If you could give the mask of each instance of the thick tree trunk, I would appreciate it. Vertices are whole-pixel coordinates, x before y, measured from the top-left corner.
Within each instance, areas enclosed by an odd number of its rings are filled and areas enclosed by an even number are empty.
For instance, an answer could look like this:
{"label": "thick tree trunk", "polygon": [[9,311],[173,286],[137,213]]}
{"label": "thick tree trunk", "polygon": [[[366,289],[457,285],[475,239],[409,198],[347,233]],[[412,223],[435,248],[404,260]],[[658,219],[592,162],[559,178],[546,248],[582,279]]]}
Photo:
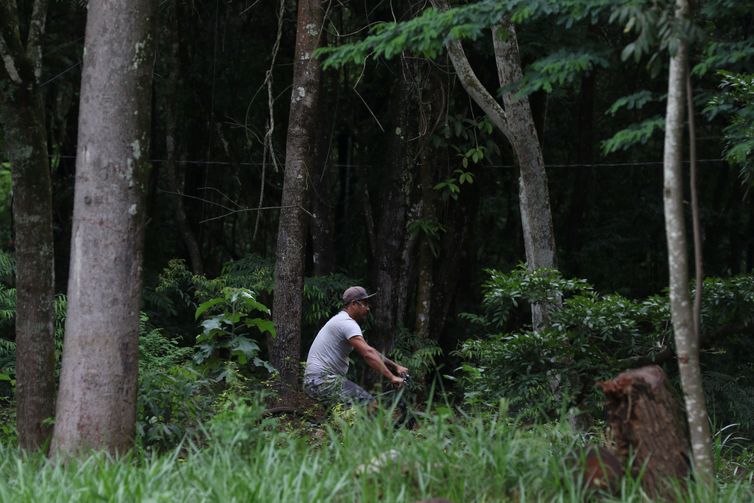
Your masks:
{"label": "thick tree trunk", "polygon": [[[676,52],[671,56],[669,73],[664,152],[664,201],[670,284],[670,306],[681,380],[686,406],[695,470],[701,479],[710,482],[713,477],[711,440],[702,384],[701,371],[699,363],[699,334],[695,333],[692,306],[689,293],[686,235],[683,196],[682,155],[684,120],[684,104],[685,72],[688,67],[687,41],[681,37],[678,41]],[[685,19],[688,15],[688,3],[684,0],[676,0],[676,17]]]}
{"label": "thick tree trunk", "polygon": [[[505,110],[479,80],[470,65],[460,41],[451,39],[445,45],[460,82],[469,95],[485,113],[498,130],[504,135],[513,148],[520,173],[519,202],[526,257],[530,270],[556,267],[556,253],[547,179],[542,152],[528,98],[517,99],[511,92],[503,96]],[[493,41],[500,85],[508,85],[520,79],[522,75],[516,33],[513,25],[507,18],[501,25],[493,28]],[[532,308],[532,323],[535,330],[549,323],[548,305],[536,303]],[[433,0],[433,4],[443,9],[448,9],[448,0]]]}
{"label": "thick tree trunk", "polygon": [[17,428],[19,445],[22,449],[35,450],[43,446],[49,437],[52,428],[44,422],[54,416],[55,381],[54,314],[54,257],[51,186],[43,96],[38,84],[41,53],[40,39],[44,29],[47,6],[45,1],[35,1],[33,8],[26,49],[22,45],[19,34],[18,17],[14,3],[0,7],[0,36],[5,42],[0,49],[0,54],[7,77],[7,93],[0,103],[0,117],[4,134],[4,146],[12,165],[13,201],[16,271],[16,382]]}
{"label": "thick tree trunk", "polygon": [[635,475],[644,470],[641,482],[644,489],[652,497],[672,494],[669,482],[683,480],[689,470],[687,437],[679,407],[668,387],[665,375],[659,366],[649,366],[624,372],[612,380],[598,383],[607,398],[607,417],[616,445],[616,453],[624,464],[633,458],[632,469]]}
{"label": "thick tree trunk", "polygon": [[[556,253],[547,177],[542,152],[528,98],[518,98],[511,92],[503,93],[503,99],[511,143],[520,169],[520,182],[519,199],[526,257],[529,270],[556,267]],[[507,86],[522,79],[522,73],[515,26],[507,19],[502,25],[494,27],[492,32],[500,86]],[[532,306],[532,322],[534,330],[549,325],[548,305],[541,303]]]}
{"label": "thick tree trunk", "polygon": [[[431,243],[430,240],[440,240],[432,236],[423,233],[420,237],[417,265],[417,281],[415,331],[417,336],[423,339],[429,338],[431,333],[430,327],[431,323],[434,255],[433,248],[439,246],[439,242]],[[433,164],[429,152],[425,150],[421,155],[420,174],[421,208],[420,218],[428,222],[435,219]]]}
{"label": "thick tree trunk", "polygon": [[33,84],[32,91],[19,88],[14,96],[14,104],[4,107],[3,124],[6,131],[6,145],[13,167],[13,204],[15,236],[16,280],[16,378],[17,424],[19,444],[22,448],[32,450],[42,446],[51,433],[51,427],[43,424],[44,420],[52,418],[54,414],[55,383],[54,378],[55,359],[54,336],[54,259],[51,202],[51,187],[42,98],[37,86]]}
{"label": "thick tree trunk", "polygon": [[304,210],[307,199],[307,187],[315,157],[321,67],[319,61],[312,59],[313,52],[319,46],[323,21],[323,8],[320,0],[298,0],[297,28],[293,84],[287,136],[284,183],[277,242],[277,255],[274,276],[273,318],[277,334],[271,341],[270,353],[271,363],[280,373],[281,392],[297,386],[300,356],[304,268],[307,214]]}
{"label": "thick tree trunk", "polygon": [[133,0],[129,2],[104,0],[89,3],[81,91],[72,244],[65,343],[52,449],[53,455],[66,456],[88,449],[105,450],[112,453],[124,452],[132,446],[135,432],[139,314],[142,289],[142,265],[144,222],[144,202],[148,173],[151,84],[153,56],[151,35],[152,5],[151,0]]}
{"label": "thick tree trunk", "polygon": [[[403,322],[407,297],[407,279],[404,274],[409,258],[404,253],[407,242],[406,225],[408,218],[412,180],[411,166],[413,157],[409,151],[408,138],[413,136],[410,121],[414,92],[414,84],[401,74],[391,101],[389,117],[395,119],[387,129],[385,166],[386,172],[378,194],[378,205],[375,211],[369,207],[367,220],[372,221],[371,212],[375,213],[374,224],[367,224],[371,247],[370,276],[372,285],[379,293],[373,300],[374,327],[370,335],[370,343],[381,351],[386,353],[392,350],[397,329]],[[404,69],[411,64],[401,60]]]}
{"label": "thick tree trunk", "polygon": [[[333,125],[337,119],[339,100],[337,73],[333,72],[327,72],[322,75],[323,81],[322,103],[320,107],[320,119],[327,129],[321,132],[317,139],[316,159],[314,164],[315,168],[311,180],[311,201],[312,215],[309,228],[312,242],[312,271],[315,276],[321,276],[335,272],[336,266],[336,244],[335,205],[334,197],[336,186],[336,170],[330,155],[330,147],[332,140]],[[330,116],[329,120],[325,120],[325,110]]]}
{"label": "thick tree trunk", "polygon": [[178,28],[176,3],[174,0],[166,21],[169,48],[168,57],[168,75],[166,80],[165,95],[166,102],[165,109],[166,159],[165,168],[168,187],[175,201],[175,216],[179,231],[189,256],[192,272],[200,275],[204,273],[204,267],[200,249],[196,236],[189,223],[186,213],[183,198],[183,186],[178,175],[177,156],[177,87],[180,69]]}

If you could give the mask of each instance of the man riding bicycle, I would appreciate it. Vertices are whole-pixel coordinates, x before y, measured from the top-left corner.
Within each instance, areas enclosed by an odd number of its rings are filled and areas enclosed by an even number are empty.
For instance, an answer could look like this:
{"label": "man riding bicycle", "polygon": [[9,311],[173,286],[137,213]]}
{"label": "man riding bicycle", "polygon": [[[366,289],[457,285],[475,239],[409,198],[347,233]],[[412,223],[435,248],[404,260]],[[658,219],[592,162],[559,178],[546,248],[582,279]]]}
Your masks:
{"label": "man riding bicycle", "polygon": [[388,359],[365,341],[359,324],[365,320],[369,311],[369,298],[375,296],[359,286],[352,286],[343,293],[343,306],[340,312],[331,318],[318,333],[308,353],[304,378],[304,391],[311,397],[319,401],[342,403],[349,405],[358,404],[372,407],[376,406],[376,399],[360,386],[346,378],[349,365],[348,355],[355,349],[364,360],[367,365],[389,380],[395,387],[403,386],[404,379],[399,376],[408,374],[408,369]]}

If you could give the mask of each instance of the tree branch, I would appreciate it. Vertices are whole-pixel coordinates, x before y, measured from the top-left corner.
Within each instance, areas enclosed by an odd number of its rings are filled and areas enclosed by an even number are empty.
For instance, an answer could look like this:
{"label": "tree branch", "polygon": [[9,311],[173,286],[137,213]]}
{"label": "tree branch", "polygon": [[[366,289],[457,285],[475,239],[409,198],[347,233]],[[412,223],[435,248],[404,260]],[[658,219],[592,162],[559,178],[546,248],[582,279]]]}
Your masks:
{"label": "tree branch", "polygon": [[35,0],[33,6],[32,15],[29,26],[29,31],[26,50],[27,56],[33,67],[34,71],[34,77],[38,83],[41,77],[42,65],[42,37],[45,31],[47,8],[47,0]]}
{"label": "tree branch", "polygon": [[[754,333],[754,320],[742,323],[723,325],[713,332],[706,333],[700,338],[699,345],[700,349],[709,347],[715,342],[732,335],[744,333],[750,334]],[[626,358],[618,361],[619,367],[628,369],[641,367],[652,364],[660,364],[668,361],[676,357],[675,353],[671,347],[665,346],[653,355],[642,355]]]}
{"label": "tree branch", "polygon": [[4,66],[11,80],[16,84],[21,84],[22,80],[18,72],[16,64],[14,59],[10,52],[2,34],[0,34],[0,57],[2,58]]}
{"label": "tree branch", "polygon": [[[505,112],[502,107],[497,101],[489,92],[480,81],[473,70],[466,56],[460,41],[450,39],[445,44],[447,51],[457,75],[463,87],[469,95],[485,113],[496,127],[502,132],[504,136],[510,140],[511,137]],[[448,10],[448,5],[447,0],[432,0],[433,5],[442,10]]]}

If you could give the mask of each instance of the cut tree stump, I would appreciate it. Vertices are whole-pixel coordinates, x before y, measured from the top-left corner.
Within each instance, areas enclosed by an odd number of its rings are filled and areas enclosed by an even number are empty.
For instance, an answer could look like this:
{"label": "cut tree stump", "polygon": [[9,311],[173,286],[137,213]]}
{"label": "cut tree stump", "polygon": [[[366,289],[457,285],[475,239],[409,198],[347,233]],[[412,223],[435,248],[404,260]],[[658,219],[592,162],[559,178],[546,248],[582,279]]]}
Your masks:
{"label": "cut tree stump", "polygon": [[612,431],[615,443],[615,454],[625,463],[633,456],[632,470],[636,476],[643,468],[642,487],[651,497],[671,496],[670,480],[681,482],[689,473],[690,468],[689,461],[690,457],[688,435],[680,406],[668,387],[666,377],[660,366],[652,365],[626,371],[611,380],[597,383],[606,396],[607,419]]}

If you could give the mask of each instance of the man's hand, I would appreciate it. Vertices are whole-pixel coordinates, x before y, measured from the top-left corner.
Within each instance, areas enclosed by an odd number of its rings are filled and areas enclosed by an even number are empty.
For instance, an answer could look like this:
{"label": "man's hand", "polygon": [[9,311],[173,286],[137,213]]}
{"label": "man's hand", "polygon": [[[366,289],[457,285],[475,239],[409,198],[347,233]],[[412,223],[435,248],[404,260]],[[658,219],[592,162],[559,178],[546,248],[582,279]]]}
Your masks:
{"label": "man's hand", "polygon": [[404,383],[404,379],[400,377],[394,375],[390,377],[391,384],[397,388],[398,388],[402,387]]}
{"label": "man's hand", "polygon": [[396,363],[395,366],[396,373],[400,376],[407,375],[409,374],[409,369]]}

